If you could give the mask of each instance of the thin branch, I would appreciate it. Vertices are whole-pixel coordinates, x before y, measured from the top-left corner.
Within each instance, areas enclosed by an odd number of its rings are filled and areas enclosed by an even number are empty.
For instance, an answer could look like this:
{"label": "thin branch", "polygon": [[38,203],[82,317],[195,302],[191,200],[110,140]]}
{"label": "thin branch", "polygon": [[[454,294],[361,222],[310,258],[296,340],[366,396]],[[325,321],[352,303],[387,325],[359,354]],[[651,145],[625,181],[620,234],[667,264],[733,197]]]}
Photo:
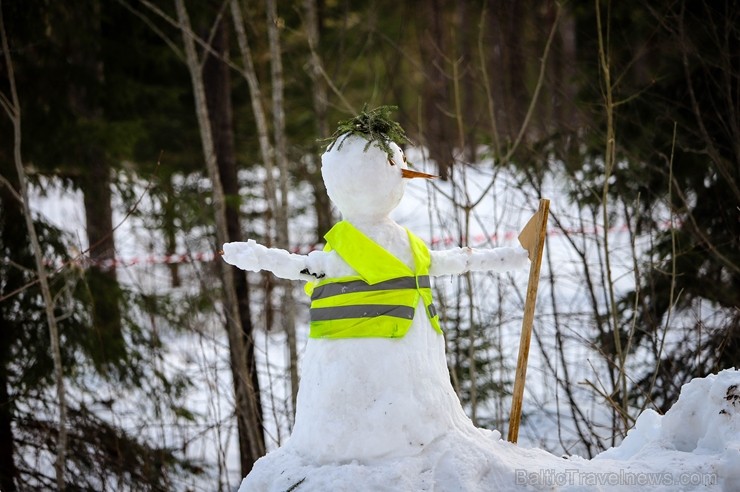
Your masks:
{"label": "thin branch", "polygon": [[[550,49],[558,27],[562,11],[562,7],[557,2],[557,12],[547,40],[543,52],[540,62],[540,68],[537,81],[533,95],[518,134],[514,142],[506,154],[501,160],[501,163],[507,163],[518,149],[522,141],[528,127],[538,100],[539,95],[543,86]],[[483,191],[478,199],[470,205],[475,207],[483,200],[494,184],[492,181]]]}
{"label": "thin branch", "polygon": [[0,176],[0,184],[1,184],[5,185],[15,199],[22,203],[23,199],[16,189],[13,186],[8,179],[1,175]]}
{"label": "thin branch", "polygon": [[320,56],[319,56],[313,43],[309,41],[309,46],[313,67],[322,77],[332,91],[337,96],[344,107],[350,114],[355,114],[357,112],[353,105],[346,99],[341,91],[340,91],[326,72]]}
{"label": "thin branch", "polygon": [[[238,72],[242,73],[243,69],[218,53],[213,47],[193,32],[190,26],[184,26],[179,22],[171,17],[158,7],[147,0],[139,0],[142,4],[164,20],[172,26],[183,32],[186,36],[190,38],[202,48],[211,56],[215,57],[226,64],[231,68]],[[183,56],[183,60],[185,60],[186,56]]]}
{"label": "thin branch", "polygon": [[[220,23],[221,22],[226,8],[229,4],[230,0],[224,0],[219,9],[218,12],[209,32],[208,38],[205,42],[205,46],[212,46],[213,40],[214,39]],[[208,58],[207,56],[202,56],[200,63],[200,68],[202,71]],[[225,58],[221,56],[221,60],[225,60]]]}
{"label": "thin branch", "polygon": [[14,110],[14,109],[11,103],[7,98],[7,96],[1,92],[0,93],[0,104],[6,112],[8,116],[11,120],[15,117]]}
{"label": "thin branch", "polygon": [[[670,205],[672,201],[673,187],[673,169],[675,150],[677,124],[674,123],[671,152],[669,162],[668,197],[670,212],[671,256],[671,281],[669,291],[669,302],[664,327],[659,346],[658,351],[655,355],[656,359],[655,366],[650,382],[649,386],[646,390],[646,394],[650,395],[657,379],[662,361],[662,356],[665,345],[666,338],[675,306],[678,302],[675,292],[677,275],[677,249],[676,240],[675,217],[673,209]],[[643,410],[647,406],[647,399],[643,406]]]}
{"label": "thin branch", "polygon": [[148,17],[124,0],[115,0],[133,14],[139,18],[156,34],[162,39],[181,61],[185,62],[185,55],[176,43],[173,41],[151,21]]}

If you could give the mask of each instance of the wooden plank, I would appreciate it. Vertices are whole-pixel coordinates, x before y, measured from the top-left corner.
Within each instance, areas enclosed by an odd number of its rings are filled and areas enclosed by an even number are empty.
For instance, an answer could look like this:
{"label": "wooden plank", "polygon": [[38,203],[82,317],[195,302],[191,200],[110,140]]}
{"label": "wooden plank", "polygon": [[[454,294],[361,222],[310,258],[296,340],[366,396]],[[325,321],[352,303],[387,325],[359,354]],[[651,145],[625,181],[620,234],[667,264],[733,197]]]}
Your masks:
{"label": "wooden plank", "polygon": [[516,444],[518,437],[518,433],[521,417],[522,404],[534,315],[541,263],[545,244],[547,223],[550,201],[546,199],[540,199],[538,210],[526,224],[519,237],[520,242],[524,248],[528,250],[531,263],[525,303],[517,364],[507,440]]}

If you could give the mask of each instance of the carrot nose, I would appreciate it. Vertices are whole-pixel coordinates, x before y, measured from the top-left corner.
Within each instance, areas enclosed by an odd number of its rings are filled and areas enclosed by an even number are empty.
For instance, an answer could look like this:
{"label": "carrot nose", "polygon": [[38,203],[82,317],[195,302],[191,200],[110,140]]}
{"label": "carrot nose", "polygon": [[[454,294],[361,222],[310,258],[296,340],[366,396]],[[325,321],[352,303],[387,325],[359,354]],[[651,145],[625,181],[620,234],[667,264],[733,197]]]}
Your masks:
{"label": "carrot nose", "polygon": [[401,169],[403,179],[404,178],[420,178],[431,179],[438,178],[438,176],[422,172],[409,169]]}

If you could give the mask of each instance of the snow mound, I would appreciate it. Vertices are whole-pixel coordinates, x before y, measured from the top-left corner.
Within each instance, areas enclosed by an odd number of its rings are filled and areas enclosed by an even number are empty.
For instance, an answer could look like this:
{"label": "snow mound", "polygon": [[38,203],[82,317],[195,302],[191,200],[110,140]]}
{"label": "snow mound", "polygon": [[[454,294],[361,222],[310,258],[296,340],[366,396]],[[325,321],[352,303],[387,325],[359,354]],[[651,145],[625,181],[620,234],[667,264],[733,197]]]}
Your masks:
{"label": "snow mound", "polygon": [[[321,462],[309,453],[297,452],[292,446],[284,446],[261,458],[241,484],[240,492],[294,491],[299,492],[338,491],[393,491],[486,492],[494,490],[621,491],[627,490],[740,491],[740,370],[728,369],[717,374],[695,379],[683,387],[678,401],[663,417],[650,409],[643,413],[620,446],[607,450],[591,460],[574,457],[563,459],[539,449],[525,449],[502,440],[499,432],[477,429],[473,432],[451,431],[424,445],[413,454],[376,459]],[[323,446],[318,437],[314,445],[318,455]],[[407,414],[410,423],[416,416]]]}
{"label": "snow mound", "polygon": [[730,449],[740,449],[740,371],[731,369],[703,378],[696,378],[683,386],[677,403],[662,417],[652,410],[647,410],[641,414],[633,428],[619,447],[610,449],[603,453],[598,457],[618,459],[631,459],[649,447],[656,444],[679,451],[703,454],[720,453]]}
{"label": "snow mound", "polygon": [[650,463],[663,460],[667,463],[680,463],[682,459],[688,462],[699,462],[703,456],[717,465],[706,476],[713,474],[724,492],[740,491],[740,370],[728,369],[717,374],[694,379],[682,387],[679,400],[663,417],[650,409],[643,412],[620,446],[606,450],[593,460],[618,460]]}

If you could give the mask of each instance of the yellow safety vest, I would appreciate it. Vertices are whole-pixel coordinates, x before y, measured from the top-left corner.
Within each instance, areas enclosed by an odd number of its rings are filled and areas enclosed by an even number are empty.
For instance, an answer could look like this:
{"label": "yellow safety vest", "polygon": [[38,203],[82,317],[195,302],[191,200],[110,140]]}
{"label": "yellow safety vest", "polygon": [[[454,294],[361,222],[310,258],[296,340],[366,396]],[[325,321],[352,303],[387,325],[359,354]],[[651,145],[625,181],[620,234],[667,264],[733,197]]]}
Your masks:
{"label": "yellow safety vest", "polygon": [[324,251],[334,251],[360,275],[323,279],[307,284],[306,291],[311,298],[310,314],[311,318],[309,338],[349,338],[370,337],[401,338],[409,331],[419,299],[423,299],[427,315],[434,330],[441,334],[438,315],[434,306],[429,276],[430,254],[424,242],[407,230],[415,265],[415,272],[401,261],[346,221],[340,221],[325,236],[327,243]]}

